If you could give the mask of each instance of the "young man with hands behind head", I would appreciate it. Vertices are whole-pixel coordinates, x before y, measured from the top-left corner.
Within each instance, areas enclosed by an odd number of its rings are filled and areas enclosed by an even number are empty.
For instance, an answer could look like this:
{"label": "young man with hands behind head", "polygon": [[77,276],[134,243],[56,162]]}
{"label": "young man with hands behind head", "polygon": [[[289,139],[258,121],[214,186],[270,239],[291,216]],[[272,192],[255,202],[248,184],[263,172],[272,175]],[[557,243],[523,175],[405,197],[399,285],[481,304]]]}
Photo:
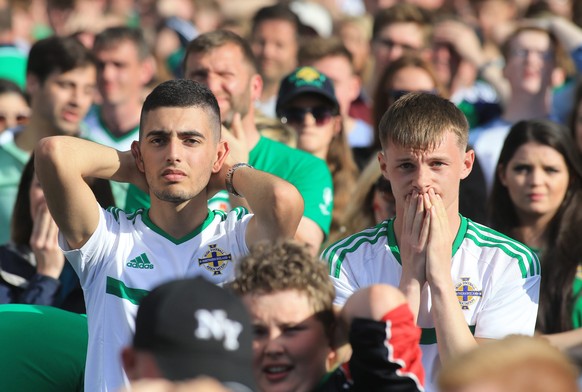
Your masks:
{"label": "young man with hands behind head", "polygon": [[[248,246],[259,240],[274,240],[293,236],[303,212],[303,203],[300,195],[292,185],[274,176],[254,169],[246,164],[238,165],[228,159],[229,145],[221,139],[220,111],[215,97],[206,87],[189,80],[172,80],[158,85],[146,99],[142,110],[139,142],[133,142],[132,151],[123,152],[84,140],[67,137],[43,138],[35,152],[37,172],[45,192],[48,206],[60,230],[60,245],[79,276],[85,294],[90,338],[88,349],[85,384],[89,390],[115,390],[128,381],[122,369],[118,353],[129,341],[134,329],[134,318],[139,302],[153,287],[172,279],[200,275],[218,285],[234,278],[234,263],[248,252]],[[152,207],[129,214],[117,209],[102,210],[85,182],[84,177],[96,177],[132,183],[148,189]],[[217,211],[208,211],[207,203],[208,196],[225,186],[232,193],[244,196],[255,215],[250,215],[242,208],[235,209],[228,214]]]}

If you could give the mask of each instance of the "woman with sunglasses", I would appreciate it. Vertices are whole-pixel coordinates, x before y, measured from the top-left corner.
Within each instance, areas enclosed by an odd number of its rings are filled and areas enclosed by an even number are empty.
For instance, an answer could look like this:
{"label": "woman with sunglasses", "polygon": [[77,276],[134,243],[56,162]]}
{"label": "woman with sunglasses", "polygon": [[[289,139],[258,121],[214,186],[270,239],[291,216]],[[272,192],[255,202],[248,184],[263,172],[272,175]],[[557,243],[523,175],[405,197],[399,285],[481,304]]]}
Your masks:
{"label": "woman with sunglasses", "polygon": [[30,113],[30,108],[25,94],[17,84],[7,79],[0,78],[0,134],[7,129],[15,128],[15,127],[23,125],[28,122],[28,120]]}
{"label": "woman with sunglasses", "polygon": [[326,161],[332,175],[334,190],[333,199],[334,205],[329,238],[334,236],[341,229],[339,222],[340,214],[347,206],[358,175],[358,169],[342,128],[342,123],[339,108],[332,81],[326,76],[312,67],[299,67],[282,80],[276,106],[276,112],[281,121],[294,129],[297,134],[297,148],[310,153]]}

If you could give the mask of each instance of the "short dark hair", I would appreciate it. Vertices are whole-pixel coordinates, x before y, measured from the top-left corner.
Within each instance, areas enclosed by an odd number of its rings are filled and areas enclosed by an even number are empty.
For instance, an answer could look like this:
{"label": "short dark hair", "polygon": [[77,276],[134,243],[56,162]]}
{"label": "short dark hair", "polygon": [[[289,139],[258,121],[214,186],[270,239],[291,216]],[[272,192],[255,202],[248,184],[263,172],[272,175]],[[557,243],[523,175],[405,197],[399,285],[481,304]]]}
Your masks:
{"label": "short dark hair", "polygon": [[227,44],[232,44],[240,48],[244,58],[255,74],[258,69],[257,61],[249,44],[244,38],[233,32],[226,30],[214,30],[200,35],[189,43],[186,48],[184,57],[183,70],[185,70],[185,64],[190,54],[206,54],[213,50],[221,47]]}
{"label": "short dark hair", "polygon": [[40,40],[33,44],[29,53],[26,74],[36,76],[42,85],[53,72],[64,73],[79,68],[84,68],[90,66],[95,68],[97,63],[95,57],[90,50],[85,47],[77,38],[67,37],[51,36],[51,37]]}
{"label": "short dark hair", "polygon": [[143,129],[143,123],[147,113],[156,109],[164,107],[184,108],[195,107],[205,110],[209,116],[211,124],[216,141],[220,140],[221,128],[220,110],[216,98],[209,88],[204,85],[194,81],[186,79],[177,79],[164,82],[155,87],[145,100],[141,111],[140,130]]}
{"label": "short dark hair", "polygon": [[110,48],[110,47],[114,46],[123,41],[130,41],[137,48],[139,59],[143,61],[151,55],[150,48],[144,36],[143,31],[139,28],[135,28],[124,26],[113,26],[105,29],[95,36],[93,47],[94,52]]}
{"label": "short dark hair", "polygon": [[405,95],[390,106],[380,121],[379,130],[381,144],[385,148],[389,140],[399,146],[416,149],[434,148],[439,143],[446,132],[453,132],[457,138],[457,143],[464,151],[467,145],[469,128],[468,122],[465,116],[451,101],[433,94],[421,92],[414,92]]}
{"label": "short dark hair", "polygon": [[276,5],[266,6],[259,9],[255,14],[252,19],[252,23],[251,32],[254,33],[259,24],[265,21],[270,20],[280,20],[287,21],[295,27],[296,35],[298,39],[302,23],[299,18],[287,5],[281,4],[274,4]]}
{"label": "short dark hair", "polygon": [[353,60],[353,56],[352,54],[338,37],[331,37],[327,38],[321,37],[316,37],[307,40],[301,45],[298,54],[299,63],[302,65],[311,65],[315,62],[328,57],[336,56],[345,58],[350,64],[352,72],[354,71]]}
{"label": "short dark hair", "polygon": [[408,3],[398,3],[390,7],[380,10],[374,17],[372,33],[372,40],[377,39],[380,32],[382,30],[387,26],[396,23],[413,23],[419,25],[424,32],[425,44],[428,48],[430,44],[432,36],[432,18],[430,13],[421,7]]}

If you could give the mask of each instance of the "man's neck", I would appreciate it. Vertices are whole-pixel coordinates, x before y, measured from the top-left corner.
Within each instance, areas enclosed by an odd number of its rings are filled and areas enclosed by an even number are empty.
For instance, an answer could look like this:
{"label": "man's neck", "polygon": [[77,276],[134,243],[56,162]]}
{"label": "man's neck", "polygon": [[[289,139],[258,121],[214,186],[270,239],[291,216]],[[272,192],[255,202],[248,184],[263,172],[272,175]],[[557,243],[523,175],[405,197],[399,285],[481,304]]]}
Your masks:
{"label": "man's neck", "polygon": [[184,237],[191,233],[202,224],[208,215],[206,193],[205,191],[192,199],[179,205],[173,203],[161,201],[151,194],[151,206],[149,210],[149,218],[152,222],[166,233],[175,239],[179,239]]}
{"label": "man's neck", "polygon": [[114,135],[118,137],[123,135],[131,131],[140,124],[141,105],[137,102],[129,102],[121,105],[109,105],[105,103],[101,106],[101,119],[109,131]]}
{"label": "man's neck", "polygon": [[261,95],[260,101],[265,102],[272,98],[272,97],[277,96],[279,88],[280,81],[276,80],[274,81],[270,81],[264,80],[264,83]]}
{"label": "man's neck", "polygon": [[253,109],[251,109],[247,115],[242,120],[243,127],[246,139],[247,148],[249,152],[254,148],[259,141],[260,137],[260,134],[256,126]]}
{"label": "man's neck", "polygon": [[33,116],[25,127],[15,135],[14,140],[17,147],[24,151],[32,152],[40,140],[45,137],[61,135],[64,133],[58,129],[51,123],[39,118]]}
{"label": "man's neck", "polygon": [[550,111],[548,103],[548,97],[544,94],[533,95],[527,94],[516,94],[510,99],[506,108],[502,116],[502,118],[510,123],[515,123],[522,120],[528,120],[538,118],[544,118],[549,116]]}

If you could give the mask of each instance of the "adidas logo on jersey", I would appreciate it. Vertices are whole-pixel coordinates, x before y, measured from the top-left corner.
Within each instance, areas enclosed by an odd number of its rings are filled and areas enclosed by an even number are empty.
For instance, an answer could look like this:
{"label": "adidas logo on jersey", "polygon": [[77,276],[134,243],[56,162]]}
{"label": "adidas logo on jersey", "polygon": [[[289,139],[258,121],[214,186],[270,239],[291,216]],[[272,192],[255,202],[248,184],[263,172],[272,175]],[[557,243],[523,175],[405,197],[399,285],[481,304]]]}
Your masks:
{"label": "adidas logo on jersey", "polygon": [[141,269],[153,269],[154,265],[150,262],[146,254],[142,252],[142,254],[126,263],[127,267]]}

